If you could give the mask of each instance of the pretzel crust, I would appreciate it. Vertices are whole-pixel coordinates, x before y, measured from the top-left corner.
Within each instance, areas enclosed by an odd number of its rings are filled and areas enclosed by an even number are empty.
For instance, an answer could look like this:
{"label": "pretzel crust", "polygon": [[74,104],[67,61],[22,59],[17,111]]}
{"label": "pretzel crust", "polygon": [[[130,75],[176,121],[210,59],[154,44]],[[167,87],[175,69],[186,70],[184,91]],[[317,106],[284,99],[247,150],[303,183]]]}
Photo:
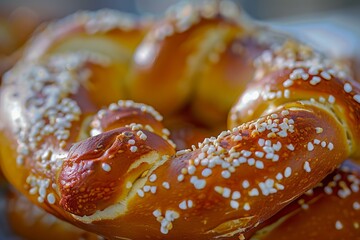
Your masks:
{"label": "pretzel crust", "polygon": [[8,221],[12,231],[22,238],[31,240],[44,239],[44,237],[56,240],[64,239],[77,240],[81,239],[88,240],[100,240],[100,238],[94,234],[78,228],[66,222],[60,220],[33,204],[25,197],[12,189],[7,198],[7,206],[6,213]]}
{"label": "pretzel crust", "polygon": [[315,188],[308,191],[274,216],[256,228],[260,230],[250,239],[255,240],[260,239],[264,240],[269,239],[306,239],[317,238],[338,239],[342,238],[347,239],[352,239],[358,237],[360,219],[359,190],[359,166],[352,161],[349,160],[344,163],[338,169],[328,176],[319,184]]}
{"label": "pretzel crust", "polygon": [[[138,48],[130,43],[129,52],[134,54],[135,62],[130,63],[129,56],[120,50],[128,44],[116,40],[129,37],[139,24],[119,25],[117,17],[111,18],[101,13],[80,15],[75,20],[60,22],[34,38],[23,58],[6,76],[0,97],[1,131],[1,166],[10,182],[33,202],[52,214],[85,229],[110,239],[178,239],[233,238],[246,233],[271,217],[295,199],[314,187],[348,157],[358,157],[360,98],[358,85],[335,65],[308,47],[292,40],[270,43],[259,38],[269,35],[269,31],[252,25],[240,17],[233,17],[231,10],[217,1],[202,5],[185,5],[178,9],[179,14],[164,20],[174,31],[164,30],[164,23],[154,24],[144,38],[145,27],[135,37],[141,43]],[[128,100],[118,100],[127,97],[151,102],[166,116],[185,109],[196,110],[201,102],[206,102],[211,98],[202,98],[202,85],[191,82],[197,74],[191,63],[191,59],[202,62],[205,49],[197,50],[193,58],[182,49],[174,60],[180,62],[181,68],[170,68],[164,85],[155,81],[160,66],[164,70],[169,51],[186,39],[185,46],[199,47],[199,42],[214,25],[225,27],[229,32],[220,38],[228,43],[245,36],[256,40],[249,58],[254,64],[254,69],[246,68],[254,78],[247,88],[239,87],[239,102],[233,106],[228,121],[231,130],[223,131],[216,137],[206,138],[196,146],[176,152],[174,144],[169,138],[170,132],[164,127],[160,113],[150,106]],[[146,69],[139,69],[136,55],[155,52],[153,66]],[[78,52],[72,52],[82,35],[90,36],[91,43],[86,43]],[[112,53],[100,50],[97,45],[109,41],[116,43]],[[225,100],[215,112],[221,112],[230,107]],[[118,53],[128,60],[123,61],[116,58],[113,53]],[[130,68],[129,74],[118,71]],[[216,118],[209,121],[210,125],[217,122]],[[219,62],[226,56],[219,54]],[[208,95],[219,94],[211,90]],[[240,59],[248,57],[240,54]],[[205,118],[197,117],[200,122]]]}

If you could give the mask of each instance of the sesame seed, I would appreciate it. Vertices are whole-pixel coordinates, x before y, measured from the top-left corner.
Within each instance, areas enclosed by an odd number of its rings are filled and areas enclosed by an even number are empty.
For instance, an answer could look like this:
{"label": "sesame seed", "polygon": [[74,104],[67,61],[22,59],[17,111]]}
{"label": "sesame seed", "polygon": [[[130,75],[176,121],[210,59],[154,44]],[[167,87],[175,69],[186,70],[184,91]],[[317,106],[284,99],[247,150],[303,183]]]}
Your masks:
{"label": "sesame seed", "polygon": [[241,153],[242,153],[244,157],[251,157],[249,156],[253,153],[252,152],[244,150],[242,150]]}
{"label": "sesame seed", "polygon": [[18,157],[17,155],[16,162],[19,167],[20,166],[24,164],[24,159],[23,155],[19,155]]}
{"label": "sesame seed", "polygon": [[287,110],[282,110],[281,114],[284,116],[289,115],[289,111]]}
{"label": "sesame seed", "polygon": [[161,216],[161,211],[157,209],[158,210],[153,211],[152,215],[153,213],[153,217],[154,216],[157,218]]}
{"label": "sesame seed", "polygon": [[286,89],[284,91],[284,97],[286,98],[290,98],[290,90]]}
{"label": "sesame seed", "polygon": [[239,202],[234,200],[231,200],[230,202],[230,206],[234,209],[238,209],[239,207]]}
{"label": "sesame seed", "polygon": [[315,76],[310,80],[310,84],[312,85],[316,85],[321,82],[321,78],[317,76]]}
{"label": "sesame seed", "polygon": [[353,204],[354,211],[355,210],[360,210],[360,206],[359,202],[355,201]]}
{"label": "sesame seed", "polygon": [[255,163],[255,159],[253,158],[249,158],[251,159],[247,159],[249,160],[247,161],[249,166],[253,166]]}
{"label": "sesame seed", "polygon": [[333,178],[334,181],[339,181],[341,179],[341,175],[340,174],[336,174]]}
{"label": "sesame seed", "polygon": [[250,192],[249,190],[249,196],[259,196],[259,192],[257,188],[253,188]]}
{"label": "sesame seed", "polygon": [[215,192],[220,193],[218,194],[223,194],[224,189],[223,188],[219,186],[215,186],[214,188]]}
{"label": "sesame seed", "polygon": [[305,171],[309,173],[310,171],[311,173],[311,170],[310,165],[308,161],[305,161],[304,166],[305,167],[303,167]]}
{"label": "sesame seed", "polygon": [[247,189],[250,185],[249,181],[245,180],[242,182],[242,187],[245,189]]}
{"label": "sesame seed", "polygon": [[196,190],[197,189],[199,190],[205,188],[206,184],[206,180],[202,179],[198,179],[194,181],[193,184]]}
{"label": "sesame seed", "polygon": [[250,206],[249,203],[245,203],[243,208],[245,211],[249,211],[250,210]]}
{"label": "sesame seed", "polygon": [[330,151],[334,149],[334,147],[333,143],[329,142],[331,143],[328,143],[328,146],[327,146]]}
{"label": "sesame seed", "polygon": [[267,153],[265,157],[267,159],[273,159],[274,157],[274,153]]}
{"label": "sesame seed", "polygon": [[287,137],[287,132],[283,130],[281,132],[280,130],[277,134],[281,137]]}
{"label": "sesame seed", "polygon": [[310,189],[304,193],[308,196],[312,196],[314,194],[314,190],[312,189]]}
{"label": "sesame seed", "polygon": [[226,179],[230,178],[231,177],[231,173],[229,171],[225,170],[221,172],[222,177]]}
{"label": "sesame seed", "polygon": [[261,158],[264,156],[264,153],[260,151],[256,151],[255,154],[256,157]]}
{"label": "sesame seed", "polygon": [[287,81],[284,81],[283,85],[286,89],[287,88],[293,85],[294,84],[293,80],[289,79],[285,80]]}
{"label": "sesame seed", "polygon": [[34,187],[29,190],[30,195],[35,195],[38,191],[38,187]]}
{"label": "sesame seed", "polygon": [[179,204],[179,208],[183,210],[186,210],[187,208],[187,204],[185,199],[184,201],[183,201]]}
{"label": "sesame seed", "polygon": [[308,152],[309,151],[313,151],[314,149],[314,147],[312,143],[310,142],[308,142],[307,147]]}
{"label": "sesame seed", "polygon": [[309,205],[305,203],[303,203],[302,205],[301,203],[301,208],[305,210],[309,209]]}
{"label": "sesame seed", "polygon": [[165,189],[170,189],[170,185],[169,182],[163,182],[162,185]]}
{"label": "sesame seed", "polygon": [[271,141],[270,140],[266,140],[265,142],[265,146],[271,146]]}
{"label": "sesame seed", "polygon": [[319,74],[319,68],[316,66],[311,66],[308,71],[308,73],[312,75],[316,75]]}
{"label": "sesame seed", "polygon": [[241,195],[239,191],[235,191],[232,193],[232,197],[230,197],[234,200],[240,199]]}
{"label": "sesame seed", "polygon": [[360,225],[358,222],[353,222],[353,225],[355,229],[359,229]]}
{"label": "sesame seed", "polygon": [[281,179],[282,181],[283,177],[282,173],[278,173],[275,178],[280,181]]}
{"label": "sesame seed", "polygon": [[264,169],[264,165],[262,161],[257,160],[255,164],[255,167],[259,169]]}
{"label": "sesame seed", "polygon": [[309,79],[309,74],[305,73],[301,74],[302,81],[303,80],[305,81]]}
{"label": "sesame seed", "polygon": [[135,140],[134,139],[130,139],[129,141],[128,139],[128,144],[133,145],[135,144]]}
{"label": "sesame seed", "polygon": [[318,133],[319,134],[323,132],[323,128],[319,127],[316,127],[315,129],[317,134]]}
{"label": "sesame seed", "polygon": [[138,188],[137,193],[139,197],[144,197],[145,195],[143,190],[139,189]]}
{"label": "sesame seed", "polygon": [[139,137],[140,137],[141,140],[146,140],[147,139],[147,135],[146,135],[143,133],[141,133]]}
{"label": "sesame seed", "polygon": [[180,150],[176,152],[176,156],[180,156],[190,152],[192,150],[188,149],[182,149],[184,150]]}
{"label": "sesame seed", "polygon": [[234,141],[241,141],[242,139],[243,138],[239,135],[237,135],[234,137]]}
{"label": "sesame seed", "polygon": [[119,108],[119,106],[115,103],[111,103],[108,108],[109,110],[114,111],[118,110]]}
{"label": "sesame seed", "polygon": [[51,193],[47,195],[47,200],[49,204],[54,204],[55,202],[55,197],[53,193]]}
{"label": "sesame seed", "polygon": [[326,147],[327,143],[324,141],[322,141],[321,144],[322,147]]}
{"label": "sesame seed", "polygon": [[273,144],[273,148],[275,151],[279,151],[281,149],[282,145],[280,142],[275,143],[277,144]]}
{"label": "sesame seed", "polygon": [[157,186],[151,186],[150,188],[150,192],[154,194],[155,194],[157,190]]}
{"label": "sesame seed", "polygon": [[241,157],[238,159],[239,163],[246,163],[247,161],[248,160],[244,157]]}
{"label": "sesame seed", "polygon": [[193,175],[195,172],[196,171],[196,167],[194,165],[190,165],[189,167],[188,165],[188,170],[187,168],[188,174]]}
{"label": "sesame seed", "polygon": [[275,182],[275,187],[279,190],[284,190],[285,188],[282,184],[276,183]]}
{"label": "sesame seed", "polygon": [[326,71],[322,71],[320,75],[322,75],[320,76],[326,80],[330,80],[331,79],[331,75],[327,72]]}
{"label": "sesame seed", "polygon": [[110,172],[111,170],[111,166],[110,165],[106,163],[102,163],[102,169],[107,172]]}
{"label": "sesame seed", "polygon": [[126,188],[129,189],[134,185],[132,183],[128,181],[126,184]]}
{"label": "sesame seed", "polygon": [[152,174],[151,176],[150,174],[149,181],[151,182],[155,182],[157,179],[157,175],[156,174]]}
{"label": "sesame seed", "polygon": [[328,97],[328,102],[332,104],[335,103],[335,97],[331,95]]}
{"label": "sesame seed", "polygon": [[152,186],[146,185],[143,187],[143,191],[146,193],[150,191],[151,187]]}
{"label": "sesame seed", "polygon": [[344,86],[344,90],[346,93],[350,93],[352,91],[352,87],[349,83],[345,83]]}
{"label": "sesame seed", "polygon": [[356,102],[359,103],[360,103],[360,94],[356,94],[358,95],[354,95],[354,97],[353,97]]}
{"label": "sesame seed", "polygon": [[163,127],[162,132],[165,136],[169,136],[170,135],[170,131],[166,128],[164,128]]}
{"label": "sesame seed", "polygon": [[343,229],[343,224],[338,220],[337,222],[336,220],[335,227],[338,231],[339,230]]}
{"label": "sesame seed", "polygon": [[181,174],[179,176],[178,174],[177,180],[180,182],[184,180],[184,176],[185,175]]}
{"label": "sesame seed", "polygon": [[354,183],[352,185],[351,183],[351,187],[350,185],[352,191],[356,193],[357,192],[359,191],[359,185]]}
{"label": "sesame seed", "polygon": [[288,146],[287,144],[287,148],[291,151],[294,151],[295,148],[294,148],[293,144],[289,144]]}
{"label": "sesame seed", "polygon": [[290,167],[287,167],[284,172],[284,176],[287,178],[291,176],[292,170]]}
{"label": "sesame seed", "polygon": [[193,206],[193,201],[192,200],[188,200],[187,203],[188,208],[192,208]]}
{"label": "sesame seed", "polygon": [[231,190],[230,189],[225,187],[224,189],[223,187],[223,191],[222,196],[225,198],[229,198],[231,194]]}
{"label": "sesame seed", "polygon": [[350,195],[351,195],[351,190],[347,188],[348,189],[343,189],[338,191],[338,195],[342,198],[346,198],[347,197]]}
{"label": "sesame seed", "polygon": [[271,132],[267,134],[267,137],[270,138],[275,138],[276,136],[277,135],[273,132]]}
{"label": "sesame seed", "polygon": [[136,152],[138,148],[135,146],[131,146],[130,149],[131,152]]}
{"label": "sesame seed", "polygon": [[207,177],[211,175],[212,174],[212,170],[208,168],[205,168],[202,172],[202,176],[205,177]]}

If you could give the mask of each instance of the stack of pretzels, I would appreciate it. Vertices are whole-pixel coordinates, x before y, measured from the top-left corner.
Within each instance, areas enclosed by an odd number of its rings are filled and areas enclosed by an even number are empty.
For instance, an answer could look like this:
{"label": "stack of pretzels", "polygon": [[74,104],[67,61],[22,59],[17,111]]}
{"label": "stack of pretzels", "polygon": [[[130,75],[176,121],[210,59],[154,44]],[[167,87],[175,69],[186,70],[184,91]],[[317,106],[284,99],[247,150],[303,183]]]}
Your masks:
{"label": "stack of pretzels", "polygon": [[354,160],[360,156],[360,86],[353,78],[349,69],[335,63],[327,56],[289,37],[253,23],[233,3],[225,1],[198,1],[194,3],[181,3],[173,7],[159,20],[143,19],[114,11],[81,12],[49,25],[29,41],[22,57],[12,69],[4,75],[0,96],[1,168],[9,182],[33,203],[56,217],[107,239],[256,239],[354,239],[360,236],[360,168]]}

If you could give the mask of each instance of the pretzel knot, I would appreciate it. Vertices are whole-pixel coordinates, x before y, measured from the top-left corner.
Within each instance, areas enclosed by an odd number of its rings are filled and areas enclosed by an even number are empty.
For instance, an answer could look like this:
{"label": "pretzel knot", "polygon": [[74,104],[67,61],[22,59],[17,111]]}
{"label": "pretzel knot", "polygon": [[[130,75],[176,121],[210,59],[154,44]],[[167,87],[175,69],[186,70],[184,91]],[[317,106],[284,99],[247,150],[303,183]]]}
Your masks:
{"label": "pretzel knot", "polygon": [[[360,131],[360,89],[349,73],[318,52],[288,37],[253,24],[230,2],[207,1],[206,3],[181,4],[171,9],[163,19],[151,22],[109,10],[78,13],[61,21],[49,25],[29,43],[22,59],[5,77],[0,99],[1,123],[1,165],[8,180],[33,202],[58,217],[90,231],[111,239],[142,239],[147,238],[198,239],[244,237],[252,234],[252,230],[265,222],[295,199],[316,186],[346,159],[359,157]],[[166,118],[186,115],[202,126],[217,132],[228,115],[228,128],[216,137],[208,137],[188,149],[177,149],[166,125]]]}

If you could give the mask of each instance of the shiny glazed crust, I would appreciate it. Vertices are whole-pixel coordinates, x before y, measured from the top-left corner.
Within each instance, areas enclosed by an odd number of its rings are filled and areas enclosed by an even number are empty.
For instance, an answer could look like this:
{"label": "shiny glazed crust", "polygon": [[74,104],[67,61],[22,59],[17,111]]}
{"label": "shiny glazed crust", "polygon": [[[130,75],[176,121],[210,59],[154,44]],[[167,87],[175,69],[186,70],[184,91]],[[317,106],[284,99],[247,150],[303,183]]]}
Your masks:
{"label": "shiny glazed crust", "polygon": [[[87,230],[111,239],[199,239],[244,237],[248,232],[274,215],[295,199],[314,187],[348,158],[358,157],[360,105],[359,86],[348,73],[314,50],[296,41],[252,24],[228,2],[209,1],[205,3],[183,4],[172,9],[168,15],[155,23],[147,23],[110,11],[78,14],[51,25],[32,39],[23,57],[6,76],[0,97],[1,131],[1,166],[10,182],[33,202],[54,215]],[[168,130],[163,126],[161,113],[167,117],[187,109],[203,125],[215,127],[238,97],[238,101],[231,109],[228,120],[229,128],[215,137],[208,137],[188,149],[177,151]]]}

